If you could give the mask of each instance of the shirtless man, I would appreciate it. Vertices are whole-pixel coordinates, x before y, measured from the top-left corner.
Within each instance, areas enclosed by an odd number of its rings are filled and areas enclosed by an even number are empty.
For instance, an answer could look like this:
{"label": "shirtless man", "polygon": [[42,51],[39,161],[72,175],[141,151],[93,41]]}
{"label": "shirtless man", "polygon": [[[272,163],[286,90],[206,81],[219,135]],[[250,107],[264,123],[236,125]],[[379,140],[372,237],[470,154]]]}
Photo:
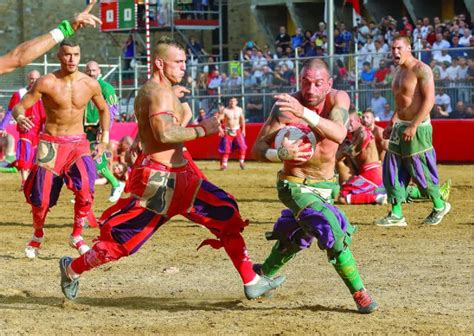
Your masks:
{"label": "shirtless man", "polygon": [[375,116],[373,111],[369,110],[363,112],[361,119],[362,125],[363,125],[371,130],[374,136],[380,161],[383,161],[386,151],[388,148],[388,140],[383,138],[383,128],[375,124]]}
{"label": "shirtless man", "polygon": [[183,142],[217,133],[219,124],[216,118],[207,118],[194,127],[183,127],[181,123],[186,116],[182,105],[173,90],[172,85],[180,82],[185,74],[186,64],[186,56],[184,48],[175,41],[164,38],[154,46],[152,61],[153,67],[152,77],[139,91],[135,101],[135,112],[138,124],[138,132],[144,152],[137,160],[129,178],[128,188],[131,194],[129,198],[122,198],[113,206],[105,211],[101,219],[101,233],[92,249],[79,258],[62,257],[60,261],[62,293],[69,299],[74,299],[77,295],[80,274],[104,264],[135,253],[157,229],[174,216],[180,214],[197,223],[207,227],[218,239],[207,239],[199,246],[210,245],[214,248],[223,247],[240,275],[244,284],[244,291],[247,298],[252,299],[259,297],[283,283],[285,277],[279,277],[272,279],[257,275],[254,271],[241,232],[247,224],[240,216],[235,198],[208,181],[200,178],[183,156]]}
{"label": "shirtless man", "polygon": [[410,39],[401,35],[394,39],[391,50],[394,63],[398,66],[393,78],[392,89],[395,99],[395,111],[387,127],[384,131],[384,137],[389,139],[389,147],[385,156],[383,166],[383,173],[384,185],[388,195],[388,200],[392,205],[391,212],[385,217],[374,222],[380,226],[406,226],[407,222],[402,213],[401,205],[406,199],[406,190],[411,178],[422,191],[429,196],[433,203],[433,210],[422,223],[432,225],[438,225],[451,208],[450,204],[442,200],[438,185],[439,181],[436,164],[436,155],[432,143],[432,127],[430,121],[430,112],[434,104],[435,92],[433,74],[429,66],[412,56]]}
{"label": "shirtless man", "polygon": [[101,20],[89,13],[96,2],[96,0],[91,0],[82,12],[76,15],[71,22],[65,20],[61,22],[59,26],[48,33],[28,41],[22,43],[6,54],[0,57],[0,74],[8,73],[20,67],[27,65],[40,56],[44,54],[52,48],[58,43],[62,42],[66,38],[71,37],[79,29],[88,26],[96,27],[96,24],[101,24]]}
{"label": "shirtless man", "polygon": [[[365,289],[349,246],[355,229],[341,211],[331,204],[331,192],[338,187],[334,173],[337,149],[346,137],[347,131],[348,111],[350,104],[347,92],[332,89],[332,81],[327,64],[320,59],[310,59],[303,64],[301,76],[301,90],[293,95],[281,94],[276,96],[277,101],[268,119],[260,131],[252,151],[254,158],[264,162],[284,162],[282,170],[278,174],[277,187],[279,198],[288,209],[284,210],[274,226],[272,232],[267,233],[267,239],[278,240],[262,265],[256,265],[257,273],[273,276],[300,251],[309,247],[315,238],[320,249],[325,249],[329,260],[352,294],[360,313],[369,313],[377,309],[377,304]],[[313,157],[305,162],[305,147],[311,144],[302,144],[301,140],[292,143],[285,137],[280,148],[272,149],[274,139],[279,130],[285,126],[294,123],[307,125],[315,133],[317,141]],[[292,160],[302,162],[295,165]]]}
{"label": "shirtless man", "polygon": [[[45,113],[42,101],[40,99],[30,108],[25,111],[25,116],[29,118],[33,123],[34,127],[28,130],[24,131],[17,124],[17,129],[19,133],[19,138],[17,146],[17,151],[16,160],[12,165],[20,171],[21,181],[21,185],[20,190],[23,190],[24,184],[32,167],[35,156],[38,143],[38,137],[40,132],[42,131],[45,120]],[[32,87],[36,81],[36,80],[40,78],[40,73],[36,70],[32,70],[27,74],[28,86],[17,91],[11,97],[7,111],[4,118],[0,124],[0,136],[6,135],[6,127],[10,121],[14,107],[18,104],[23,97]]]}
{"label": "shirtless man", "polygon": [[25,184],[24,192],[27,201],[32,207],[34,234],[25,251],[28,258],[35,258],[44,238],[44,225],[47,213],[57,202],[63,183],[74,193],[75,197],[73,230],[70,239],[70,245],[78,250],[81,255],[89,249],[81,236],[82,228],[92,208],[94,185],[96,174],[95,164],[90,154],[89,144],[84,133],[83,126],[84,111],[88,101],[92,100],[99,110],[102,133],[100,142],[97,147],[95,155],[101,155],[109,140],[109,114],[107,105],[102,96],[100,85],[96,80],[77,70],[80,59],[80,47],[71,42],[63,41],[60,46],[57,55],[60,62],[60,70],[46,75],[37,80],[32,88],[14,108],[13,114],[20,128],[26,131],[31,130],[34,126],[33,122],[25,115],[25,111],[41,99],[45,107],[46,117],[44,132],[40,134],[36,162]]}
{"label": "shirtless man", "polygon": [[360,118],[357,112],[351,112],[349,119],[349,124],[347,141],[340,146],[336,155],[338,166],[344,164],[342,158],[346,158],[353,166],[351,172],[348,176],[344,176],[338,200],[340,204],[382,204],[386,203],[387,197],[383,185],[381,164],[374,136],[370,130],[361,124]]}
{"label": "shirtless man", "polygon": [[246,130],[244,112],[238,105],[237,97],[231,97],[229,101],[229,106],[223,110],[222,118],[224,129],[224,134],[221,139],[219,146],[219,152],[221,155],[221,163],[220,170],[226,170],[228,166],[228,159],[234,148],[239,151],[239,161],[241,170],[245,168],[245,158],[247,147],[245,140]]}

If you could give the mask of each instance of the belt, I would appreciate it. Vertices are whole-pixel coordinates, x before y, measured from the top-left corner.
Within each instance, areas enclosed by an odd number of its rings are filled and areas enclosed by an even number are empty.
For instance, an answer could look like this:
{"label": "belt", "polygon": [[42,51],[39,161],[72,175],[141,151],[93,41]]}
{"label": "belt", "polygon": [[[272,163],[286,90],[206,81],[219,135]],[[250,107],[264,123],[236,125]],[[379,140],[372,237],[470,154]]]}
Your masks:
{"label": "belt", "polygon": [[329,179],[317,179],[305,178],[288,175],[286,175],[280,172],[278,172],[278,179],[281,180],[286,180],[290,182],[308,185],[308,184],[312,184],[325,182],[329,182],[336,183],[337,181],[337,177],[335,176]]}

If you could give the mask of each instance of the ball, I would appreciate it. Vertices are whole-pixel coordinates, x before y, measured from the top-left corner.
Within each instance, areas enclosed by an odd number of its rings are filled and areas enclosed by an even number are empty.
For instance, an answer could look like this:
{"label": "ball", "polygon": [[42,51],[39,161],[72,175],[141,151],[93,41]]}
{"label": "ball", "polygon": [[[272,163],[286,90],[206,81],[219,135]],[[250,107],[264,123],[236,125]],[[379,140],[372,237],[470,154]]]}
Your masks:
{"label": "ball", "polygon": [[303,144],[312,144],[305,152],[304,161],[297,161],[291,160],[285,161],[295,165],[300,165],[311,159],[314,153],[317,141],[316,136],[309,126],[302,124],[289,124],[278,131],[275,138],[274,143],[275,150],[281,147],[284,137],[287,136],[289,141],[293,143],[301,139]]}

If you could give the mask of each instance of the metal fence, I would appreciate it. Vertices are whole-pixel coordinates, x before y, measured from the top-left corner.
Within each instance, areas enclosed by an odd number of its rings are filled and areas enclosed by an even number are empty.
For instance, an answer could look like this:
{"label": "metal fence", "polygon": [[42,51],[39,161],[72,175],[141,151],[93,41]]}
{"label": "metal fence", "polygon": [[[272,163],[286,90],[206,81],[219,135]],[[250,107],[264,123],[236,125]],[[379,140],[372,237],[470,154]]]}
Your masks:
{"label": "metal fence", "polygon": [[[209,115],[216,111],[219,103],[226,104],[228,99],[234,96],[238,98],[249,122],[263,122],[269,114],[274,101],[273,97],[276,93],[297,91],[299,87],[301,68],[307,58],[297,57],[266,60],[261,62],[236,60],[224,62],[208,63],[199,63],[197,59],[188,59],[187,74],[183,84],[191,90],[188,100],[196,116],[198,108],[204,108]],[[390,53],[385,53],[369,54],[350,54],[321,57],[331,65],[334,81],[334,88],[347,91],[355,109],[362,110],[373,105],[374,99],[384,98],[378,103],[386,102],[392,111],[394,106],[393,94],[391,88],[391,76],[393,76],[393,68],[384,81],[377,83],[365,83],[359,80],[364,62],[375,63],[385,62],[390,68]],[[123,60],[118,58],[112,64],[100,64],[104,78],[115,87],[120,100],[120,112],[126,121],[133,113],[133,104],[135,95],[140,86],[147,80],[146,60],[137,58],[132,63],[132,67],[125,70]],[[51,61],[45,56],[42,63],[32,63],[20,72],[14,73],[15,79],[0,82],[0,105],[6,106],[13,92],[26,84],[26,74],[34,68],[43,74],[55,71],[60,65]],[[473,91],[474,81],[469,79],[457,80],[448,80],[443,78],[435,80],[436,88],[442,87],[451,99],[451,106],[453,110],[456,102],[462,100],[466,106],[474,103]],[[468,57],[473,54],[474,48],[458,49]],[[79,69],[83,71],[85,64],[81,64]],[[345,71],[340,69],[340,65],[344,66]],[[417,53],[418,58],[422,57],[421,53]]]}

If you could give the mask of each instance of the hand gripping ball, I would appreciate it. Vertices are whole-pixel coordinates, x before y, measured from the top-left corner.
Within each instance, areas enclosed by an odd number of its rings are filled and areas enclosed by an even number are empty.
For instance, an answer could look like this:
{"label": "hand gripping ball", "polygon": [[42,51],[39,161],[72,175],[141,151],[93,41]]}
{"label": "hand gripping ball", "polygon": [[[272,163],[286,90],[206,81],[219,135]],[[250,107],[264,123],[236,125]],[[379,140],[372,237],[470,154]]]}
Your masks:
{"label": "hand gripping ball", "polygon": [[297,165],[301,165],[307,161],[313,156],[315,149],[317,141],[316,136],[309,126],[302,124],[289,124],[279,130],[275,138],[274,142],[275,150],[281,147],[284,137],[287,136],[289,141],[292,143],[300,139],[302,140],[302,144],[311,144],[311,147],[306,150],[304,157],[305,161],[297,161],[291,160],[285,161],[292,164]]}

